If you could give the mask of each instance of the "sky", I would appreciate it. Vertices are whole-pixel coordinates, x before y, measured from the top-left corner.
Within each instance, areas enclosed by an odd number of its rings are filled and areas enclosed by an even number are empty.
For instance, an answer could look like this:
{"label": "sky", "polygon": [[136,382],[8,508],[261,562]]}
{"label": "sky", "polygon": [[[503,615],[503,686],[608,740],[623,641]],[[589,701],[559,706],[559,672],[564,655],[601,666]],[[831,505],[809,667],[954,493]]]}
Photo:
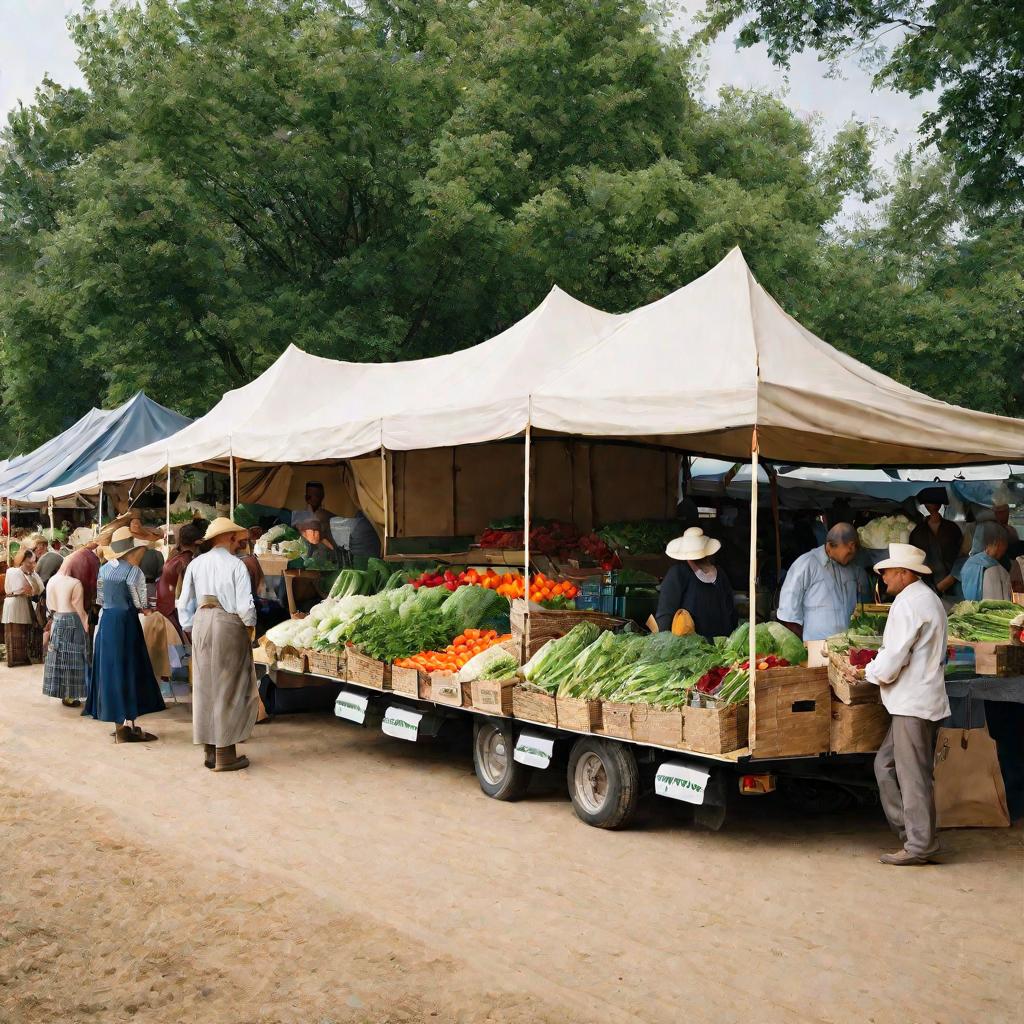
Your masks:
{"label": "sky", "polygon": [[[709,50],[707,90],[711,99],[723,85],[755,88],[778,94],[802,116],[820,116],[826,137],[852,118],[877,124],[889,138],[879,144],[878,155],[883,164],[915,141],[917,124],[928,103],[927,97],[912,99],[888,90],[872,90],[870,75],[851,59],[842,65],[842,78],[826,78],[827,68],[812,52],[796,56],[787,74],[772,65],[763,47],[737,50],[734,45],[735,30],[720,37]],[[82,78],[74,62],[75,52],[65,26],[65,17],[82,6],[78,0],[0,0],[0,117],[20,101],[30,102],[35,88],[46,73],[64,85],[81,84]],[[675,25],[684,29],[703,4],[698,0],[679,0]]]}

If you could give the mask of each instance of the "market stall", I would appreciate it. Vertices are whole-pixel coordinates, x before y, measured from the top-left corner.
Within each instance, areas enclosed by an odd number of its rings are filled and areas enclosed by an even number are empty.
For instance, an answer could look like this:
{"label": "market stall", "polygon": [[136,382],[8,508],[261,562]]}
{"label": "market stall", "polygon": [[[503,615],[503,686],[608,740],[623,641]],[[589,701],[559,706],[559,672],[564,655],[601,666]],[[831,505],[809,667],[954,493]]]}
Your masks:
{"label": "market stall", "polygon": [[[750,537],[757,538],[759,463],[805,463],[844,466],[965,464],[1013,461],[1024,452],[1024,422],[954,408],[906,388],[833,349],[784,314],[753,278],[738,250],[703,277],[658,302],[620,318],[607,317],[555,291],[538,310],[496,339],[461,353],[419,363],[365,366],[319,362],[300,410],[271,426],[234,393],[209,425],[144,456],[102,466],[100,472],[139,474],[188,459],[237,465],[343,459],[365,495],[376,494],[385,542],[403,533],[410,500],[426,505],[439,530],[454,533],[474,508],[459,505],[459,461],[464,450],[487,469],[511,452],[522,463],[521,570],[490,574],[483,555],[424,580],[378,572],[373,582],[355,577],[325,605],[264,643],[265,661],[344,682],[338,715],[354,703],[363,717],[379,699],[386,733],[415,737],[436,708],[488,715],[477,732],[480,783],[497,795],[515,788],[519,759],[506,755],[527,741],[547,757],[561,737],[573,737],[573,763],[598,771],[636,774],[638,751],[679,751],[679,757],[762,764],[864,748],[855,712],[835,708],[826,668],[803,668],[753,617],[759,580],[754,545],[749,556],[749,623],[722,641],[618,635],[613,615],[559,606],[551,600],[583,592],[575,581],[548,573],[538,595],[534,541],[541,453],[589,445],[589,453],[631,450],[660,453],[664,470],[646,474],[664,511],[680,456],[696,452],[751,463]],[[475,679],[464,671],[477,659],[504,645],[501,655],[522,661],[514,676],[492,679],[489,658]],[[280,382],[308,376],[311,357],[290,349],[267,374]],[[582,818],[609,826],[603,806],[587,813],[585,786],[573,793]],[[558,476],[571,506],[581,494],[564,469]],[[281,398],[261,377],[249,399]],[[518,593],[537,595],[548,607],[506,601]],[[644,486],[636,479],[626,488],[630,502]],[[483,591],[479,601],[457,597],[464,591]],[[417,474],[414,459],[434,470]],[[507,605],[508,624],[494,620]],[[635,678],[653,666],[655,678]]]}

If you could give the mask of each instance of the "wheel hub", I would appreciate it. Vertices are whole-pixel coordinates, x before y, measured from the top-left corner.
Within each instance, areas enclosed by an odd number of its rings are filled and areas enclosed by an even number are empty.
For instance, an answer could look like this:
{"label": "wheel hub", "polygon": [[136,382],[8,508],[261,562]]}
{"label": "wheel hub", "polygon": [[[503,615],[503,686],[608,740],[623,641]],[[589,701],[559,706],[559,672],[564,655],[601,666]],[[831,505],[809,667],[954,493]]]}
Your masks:
{"label": "wheel hub", "polygon": [[477,745],[478,765],[488,784],[497,785],[501,783],[508,771],[508,752],[504,737],[497,729],[489,728],[480,730],[477,736]]}
{"label": "wheel hub", "polygon": [[587,812],[596,813],[601,810],[608,796],[608,776],[603,761],[596,753],[586,752],[577,762],[574,777],[576,796]]}

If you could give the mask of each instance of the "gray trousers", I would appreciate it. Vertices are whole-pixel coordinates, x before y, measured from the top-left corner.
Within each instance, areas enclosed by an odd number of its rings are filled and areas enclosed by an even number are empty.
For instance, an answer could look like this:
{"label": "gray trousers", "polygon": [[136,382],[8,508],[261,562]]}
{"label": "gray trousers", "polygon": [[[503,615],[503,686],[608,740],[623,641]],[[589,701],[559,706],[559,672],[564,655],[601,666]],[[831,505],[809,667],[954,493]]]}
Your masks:
{"label": "gray trousers", "polygon": [[894,715],[887,735],[876,755],[874,768],[883,809],[890,825],[903,839],[906,852],[917,857],[923,857],[935,852],[937,848],[935,803],[933,793],[933,770],[936,736],[939,723],[913,717]]}

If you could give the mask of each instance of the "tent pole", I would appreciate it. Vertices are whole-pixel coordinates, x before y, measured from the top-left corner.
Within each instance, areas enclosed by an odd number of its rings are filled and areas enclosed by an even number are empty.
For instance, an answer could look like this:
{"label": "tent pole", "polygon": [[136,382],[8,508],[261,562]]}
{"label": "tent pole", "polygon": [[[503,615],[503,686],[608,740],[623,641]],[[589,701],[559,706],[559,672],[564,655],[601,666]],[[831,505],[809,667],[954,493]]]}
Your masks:
{"label": "tent pole", "polygon": [[387,555],[389,534],[389,492],[387,474],[387,453],[382,443],[380,451],[381,455],[381,476],[383,519],[382,552],[382,557],[386,559]]}
{"label": "tent pole", "polygon": [[233,453],[229,447],[229,518],[233,519],[235,508],[235,463]]}
{"label": "tent pole", "polygon": [[103,500],[104,496],[103,489],[103,483],[101,482],[99,487],[98,504],[98,525],[97,533],[102,530],[103,520]]}
{"label": "tent pole", "polygon": [[54,512],[54,507],[52,495],[48,497],[48,515],[51,534],[50,538],[52,544],[53,534],[55,529]]}
{"label": "tent pole", "polygon": [[525,612],[524,621],[525,649],[523,653],[524,662],[530,658],[530,622],[529,605],[530,583],[530,534],[531,530],[530,501],[531,432],[530,416],[529,412],[524,441],[524,570],[523,574],[524,584],[524,602]]}
{"label": "tent pole", "polygon": [[749,670],[749,736],[748,745],[752,753],[755,749],[756,737],[756,599],[757,561],[758,482],[759,460],[759,446],[756,425],[752,433],[751,450],[751,501],[750,524],[749,575],[748,581],[749,603],[749,644],[748,648]]}
{"label": "tent pole", "polygon": [[170,543],[171,533],[171,468],[168,460],[166,481],[165,508],[166,513],[165,524],[165,546],[167,553],[166,557],[170,558],[171,547]]}

